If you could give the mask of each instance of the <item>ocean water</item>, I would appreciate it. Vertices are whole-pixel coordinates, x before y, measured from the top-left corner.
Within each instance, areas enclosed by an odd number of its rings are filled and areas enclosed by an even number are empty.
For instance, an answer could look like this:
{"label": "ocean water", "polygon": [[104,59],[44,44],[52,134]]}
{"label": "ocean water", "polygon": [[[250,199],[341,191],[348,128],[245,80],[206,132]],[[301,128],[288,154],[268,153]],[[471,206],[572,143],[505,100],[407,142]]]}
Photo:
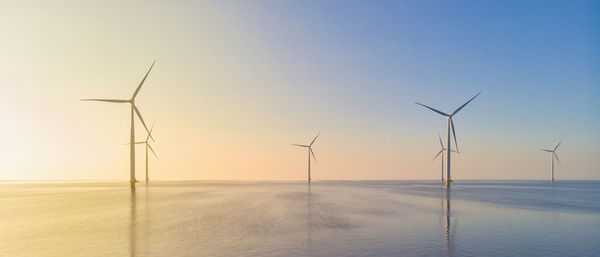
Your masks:
{"label": "ocean water", "polygon": [[552,183],[545,181],[457,181],[448,190],[437,181],[314,181],[310,187],[304,182],[152,182],[148,185],[139,184],[135,193],[131,193],[127,183],[43,183],[30,184],[9,182],[0,184],[0,256],[294,256],[600,256],[600,181],[559,181]]}

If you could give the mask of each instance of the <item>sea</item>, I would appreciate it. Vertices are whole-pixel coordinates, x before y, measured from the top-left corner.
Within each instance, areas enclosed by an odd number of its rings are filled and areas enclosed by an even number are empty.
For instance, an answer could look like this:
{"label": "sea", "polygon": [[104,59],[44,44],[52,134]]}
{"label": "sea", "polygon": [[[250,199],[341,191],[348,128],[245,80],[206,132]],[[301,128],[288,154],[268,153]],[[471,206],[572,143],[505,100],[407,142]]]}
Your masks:
{"label": "sea", "polygon": [[271,181],[259,182],[237,181],[152,181],[138,184],[132,193],[127,182],[46,182],[0,181],[0,256],[46,257],[51,256],[362,256],[600,256],[600,181],[455,181],[448,189],[439,181],[314,181],[310,184],[298,181]]}

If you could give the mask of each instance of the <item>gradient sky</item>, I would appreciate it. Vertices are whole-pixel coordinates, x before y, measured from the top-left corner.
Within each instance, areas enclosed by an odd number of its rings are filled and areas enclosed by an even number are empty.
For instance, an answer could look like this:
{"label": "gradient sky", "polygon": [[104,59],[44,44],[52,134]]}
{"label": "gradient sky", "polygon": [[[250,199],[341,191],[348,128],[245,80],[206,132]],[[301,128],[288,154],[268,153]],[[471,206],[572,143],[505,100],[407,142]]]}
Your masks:
{"label": "gradient sky", "polygon": [[[79,98],[129,98],[155,57],[158,61],[136,101],[147,123],[156,123],[154,146],[161,160],[150,159],[151,179],[171,180],[210,179],[304,180],[306,176],[306,151],[289,144],[309,142],[319,130],[323,131],[314,148],[320,164],[313,166],[313,179],[439,179],[440,161],[430,161],[439,149],[437,132],[446,132],[446,119],[413,103],[417,101],[450,112],[481,90],[482,94],[454,118],[461,154],[453,158],[453,179],[549,179],[550,155],[537,149],[553,147],[561,138],[565,139],[558,153],[563,166],[556,169],[557,179],[600,179],[600,100],[600,2],[591,1],[211,1],[1,1],[0,6],[0,118],[0,179],[116,179],[126,181],[129,177],[129,147],[122,145],[129,141],[129,108],[123,104],[80,102]],[[143,178],[143,147],[137,147],[138,180]],[[136,122],[137,138],[145,138],[141,123]]]}

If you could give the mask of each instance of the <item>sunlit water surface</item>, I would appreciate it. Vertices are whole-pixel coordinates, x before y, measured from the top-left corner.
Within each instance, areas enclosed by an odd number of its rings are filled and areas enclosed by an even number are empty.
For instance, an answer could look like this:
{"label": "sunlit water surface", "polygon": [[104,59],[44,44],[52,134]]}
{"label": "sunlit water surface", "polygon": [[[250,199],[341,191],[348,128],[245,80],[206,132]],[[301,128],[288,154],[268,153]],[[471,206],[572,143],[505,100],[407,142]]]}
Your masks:
{"label": "sunlit water surface", "polygon": [[544,181],[457,181],[448,191],[437,181],[316,181],[309,187],[303,182],[151,182],[149,186],[139,184],[135,193],[130,193],[127,183],[66,183],[40,184],[0,183],[0,256],[589,256],[600,255],[600,181],[559,181],[552,184]]}

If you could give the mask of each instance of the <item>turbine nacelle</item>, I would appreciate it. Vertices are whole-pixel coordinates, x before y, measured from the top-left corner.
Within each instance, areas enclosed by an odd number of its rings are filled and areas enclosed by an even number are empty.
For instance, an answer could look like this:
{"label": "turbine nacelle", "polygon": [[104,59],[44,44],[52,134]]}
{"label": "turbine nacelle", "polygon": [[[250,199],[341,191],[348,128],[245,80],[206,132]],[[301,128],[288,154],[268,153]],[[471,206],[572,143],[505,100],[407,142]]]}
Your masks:
{"label": "turbine nacelle", "polygon": [[548,152],[552,153],[553,158],[555,158],[558,162],[561,167],[562,165],[560,161],[556,152],[556,151],[564,139],[561,139],[557,145],[551,150],[547,149],[540,149],[540,151]]}
{"label": "turbine nacelle", "polygon": [[102,102],[119,103],[127,103],[131,104],[132,107],[148,133],[150,138],[154,141],[154,139],[151,135],[151,134],[146,125],[139,110],[135,104],[135,99],[140,90],[152,69],[155,64],[156,60],[155,59],[151,66],[147,72],[134,92],[131,98],[127,100],[123,99],[79,99],[82,101],[98,101]]}
{"label": "turbine nacelle", "polygon": [[[482,93],[480,92],[473,97],[465,103],[459,107],[451,114],[449,114],[423,104],[416,102],[415,103],[433,111],[443,116],[447,117],[448,120],[449,118],[449,123],[451,127],[454,140],[456,146],[457,152],[460,152],[458,147],[453,120],[453,116],[455,115],[479,95]],[[441,137],[440,139],[440,144],[441,142]]]}
{"label": "turbine nacelle", "polygon": [[432,160],[432,162],[441,154],[445,151],[447,150],[444,146],[440,135],[438,131],[438,137],[441,149],[435,156]]}
{"label": "turbine nacelle", "polygon": [[312,155],[314,160],[318,163],[318,162],[312,149],[312,146],[316,140],[319,136],[321,132],[319,132],[311,142],[309,145],[293,144],[291,145],[307,148],[309,149],[309,153]]}

